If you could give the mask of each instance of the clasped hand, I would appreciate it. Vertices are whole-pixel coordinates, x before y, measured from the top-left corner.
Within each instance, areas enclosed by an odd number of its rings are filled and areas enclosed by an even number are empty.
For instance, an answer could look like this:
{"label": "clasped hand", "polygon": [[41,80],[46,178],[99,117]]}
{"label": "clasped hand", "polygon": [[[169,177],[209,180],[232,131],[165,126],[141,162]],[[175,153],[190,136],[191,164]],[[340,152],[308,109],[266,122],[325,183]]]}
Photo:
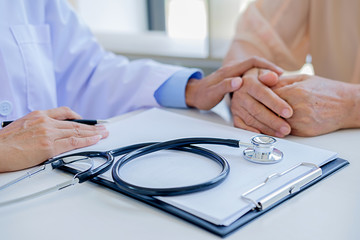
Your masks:
{"label": "clasped hand", "polygon": [[359,122],[357,119],[355,96],[358,92],[358,86],[351,84],[324,78],[317,76],[303,75],[281,76],[277,75],[266,70],[252,69],[244,74],[242,87],[234,93],[231,102],[231,109],[233,116],[235,126],[252,131],[280,137],[285,136],[289,134],[301,136],[315,136],[331,132],[342,128],[359,127]]}
{"label": "clasped hand", "polygon": [[283,76],[279,78],[279,83],[272,88],[273,91],[292,106],[294,113],[287,121],[291,125],[291,134],[301,136],[315,136],[346,128],[359,127],[360,125],[358,118],[358,108],[356,101],[359,90],[357,84],[352,84],[333,80],[317,76],[303,75],[294,75],[292,76]]}

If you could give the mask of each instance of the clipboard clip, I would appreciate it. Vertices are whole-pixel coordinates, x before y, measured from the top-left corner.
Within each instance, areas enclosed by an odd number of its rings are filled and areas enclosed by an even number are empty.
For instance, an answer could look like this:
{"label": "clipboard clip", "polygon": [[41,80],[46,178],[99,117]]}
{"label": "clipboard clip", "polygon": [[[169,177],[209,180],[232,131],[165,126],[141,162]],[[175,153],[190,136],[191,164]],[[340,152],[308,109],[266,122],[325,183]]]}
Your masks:
{"label": "clipboard clip", "polygon": [[[322,169],[317,165],[312,163],[302,162],[280,173],[276,173],[271,175],[266,178],[264,182],[246,192],[241,195],[242,198],[254,204],[256,210],[262,210],[266,209],[270,206],[279,201],[285,197],[291,194],[298,192],[303,186],[322,175]],[[273,179],[280,177],[292,171],[301,166],[304,166],[312,168],[312,171],[301,177],[279,188],[273,192],[261,198],[257,201],[247,196],[268,183]]]}

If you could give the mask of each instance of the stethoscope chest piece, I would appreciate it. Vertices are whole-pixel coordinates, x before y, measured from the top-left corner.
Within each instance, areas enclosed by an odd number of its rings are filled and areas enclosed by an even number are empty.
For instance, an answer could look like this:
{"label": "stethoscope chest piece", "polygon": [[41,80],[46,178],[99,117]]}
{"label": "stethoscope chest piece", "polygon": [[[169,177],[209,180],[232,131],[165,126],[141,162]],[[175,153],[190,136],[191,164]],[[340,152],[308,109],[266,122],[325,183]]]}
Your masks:
{"label": "stethoscope chest piece", "polygon": [[252,147],[247,148],[243,152],[243,157],[247,160],[256,163],[267,164],[271,164],[276,163],[282,160],[283,158],[283,153],[279,150],[273,147],[276,142],[276,139],[270,136],[260,135],[257,136],[253,137],[251,140]]}

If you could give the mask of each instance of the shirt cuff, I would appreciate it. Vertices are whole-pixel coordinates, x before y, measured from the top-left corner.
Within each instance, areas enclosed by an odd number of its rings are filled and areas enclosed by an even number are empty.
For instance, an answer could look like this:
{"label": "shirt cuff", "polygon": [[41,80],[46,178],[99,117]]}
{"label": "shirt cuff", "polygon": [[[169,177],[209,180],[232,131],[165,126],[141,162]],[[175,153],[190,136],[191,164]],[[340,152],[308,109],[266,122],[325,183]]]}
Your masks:
{"label": "shirt cuff", "polygon": [[168,79],[155,91],[154,96],[159,105],[164,107],[181,108],[187,108],[185,100],[185,91],[188,80],[192,78],[199,79],[203,79],[203,72],[199,69],[190,68],[192,69],[184,69],[176,72]]}

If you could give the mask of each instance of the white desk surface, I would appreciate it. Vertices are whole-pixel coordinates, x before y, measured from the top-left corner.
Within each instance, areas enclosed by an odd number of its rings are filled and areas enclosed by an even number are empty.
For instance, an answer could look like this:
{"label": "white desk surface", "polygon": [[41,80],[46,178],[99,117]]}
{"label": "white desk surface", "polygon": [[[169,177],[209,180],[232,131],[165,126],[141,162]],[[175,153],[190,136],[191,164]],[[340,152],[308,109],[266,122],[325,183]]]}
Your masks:
{"label": "white desk surface", "polygon": [[[195,239],[219,239],[221,238],[187,222],[155,208],[92,183],[85,183],[28,201],[0,208],[0,239],[6,240],[19,239],[111,239],[154,239],[158,240]],[[285,139],[338,152],[339,156],[349,161],[350,165],[291,199],[231,234],[224,239],[250,239],[254,240],[273,239],[360,239],[360,129],[343,130],[317,137],[305,138],[289,136]],[[38,184],[55,183],[70,178],[68,174],[58,171],[32,180],[29,188]],[[202,113],[192,110],[171,110],[181,113],[225,124],[230,124],[216,114]],[[21,174],[21,172],[0,174],[0,184],[8,181]]]}

